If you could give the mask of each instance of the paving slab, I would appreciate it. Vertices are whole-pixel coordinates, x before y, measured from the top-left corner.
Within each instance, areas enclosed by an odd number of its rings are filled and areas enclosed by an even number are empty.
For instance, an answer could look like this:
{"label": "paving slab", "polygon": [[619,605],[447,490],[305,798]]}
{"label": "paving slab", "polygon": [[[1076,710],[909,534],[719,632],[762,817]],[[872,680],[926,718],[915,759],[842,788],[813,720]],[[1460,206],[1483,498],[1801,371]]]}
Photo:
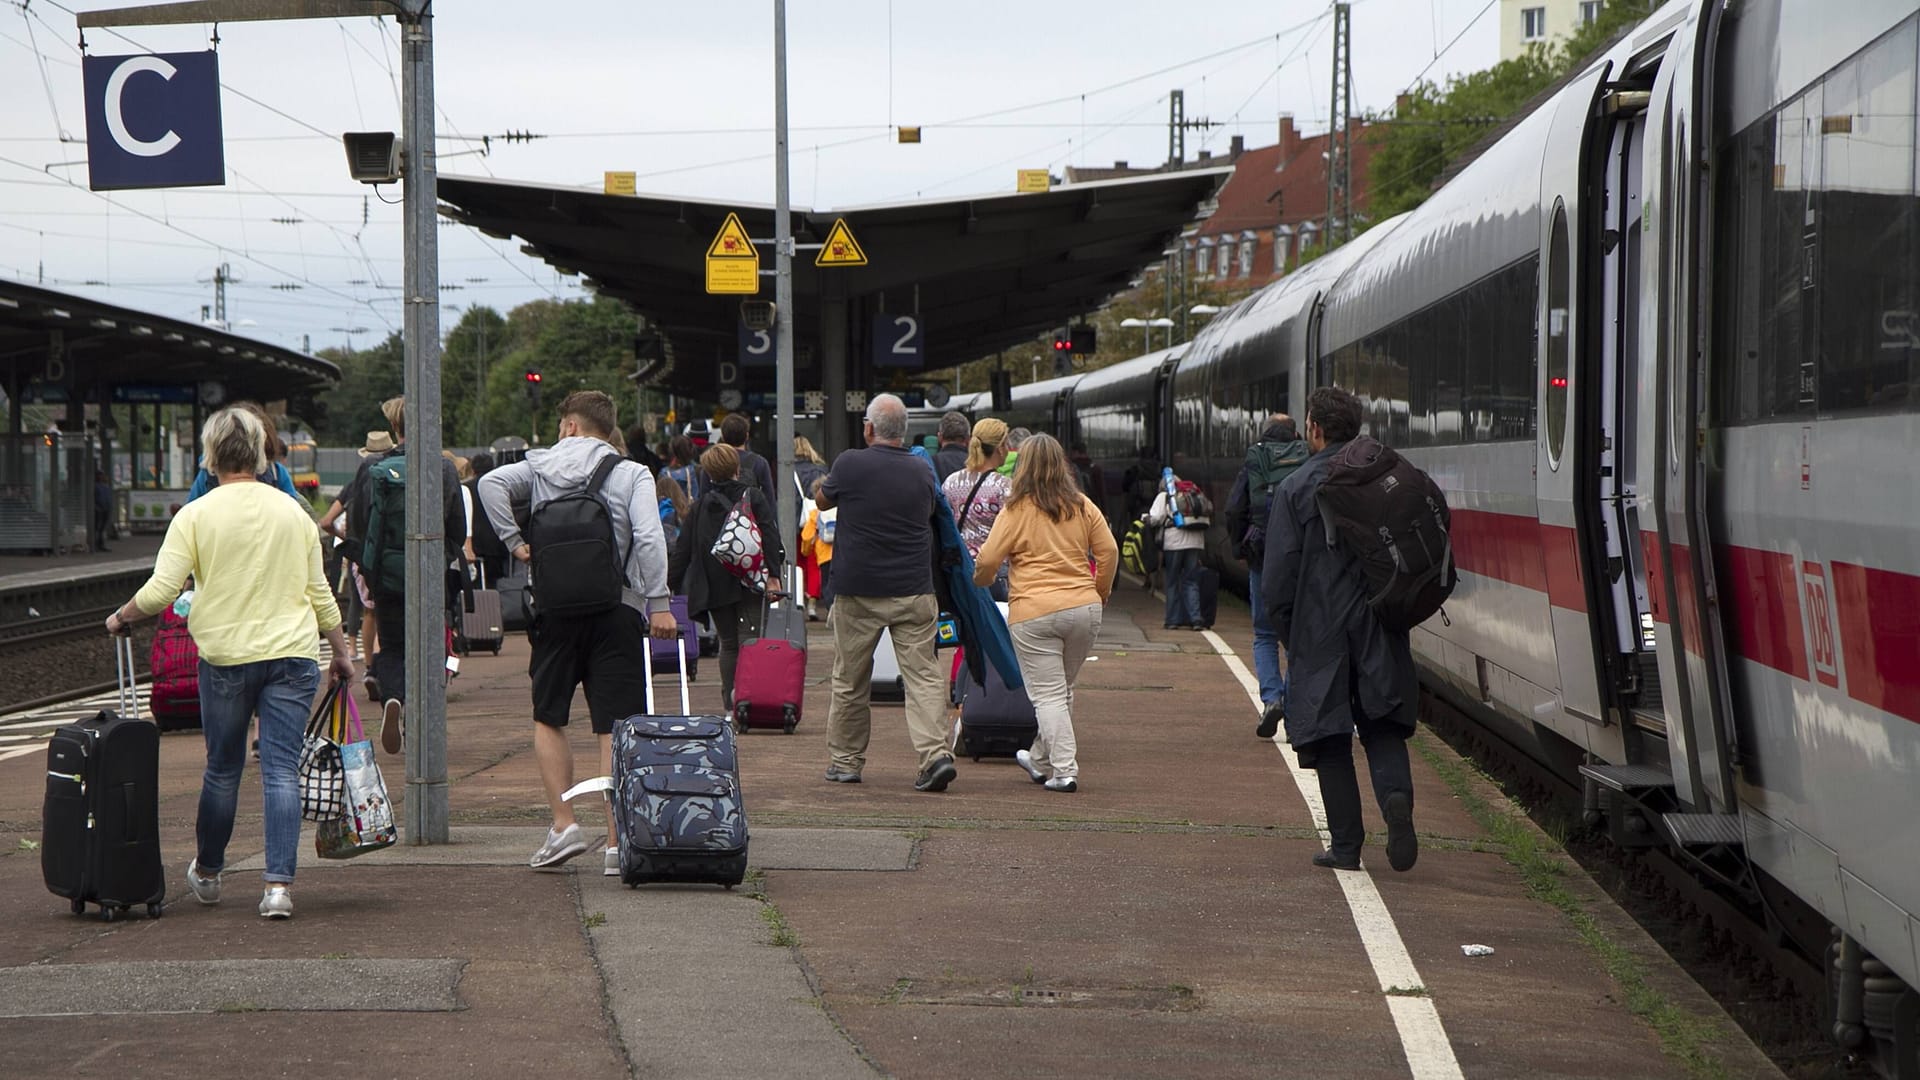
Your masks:
{"label": "paving slab", "polygon": [[459,959],[364,959],[308,960],[265,959],[54,964],[0,969],[0,1018],[82,1016],[134,1013],[200,1013],[254,1011],[450,1011],[461,1007],[456,991],[466,961]]}
{"label": "paving slab", "polygon": [[871,1078],[878,1075],[820,1005],[791,948],[775,940],[763,903],[744,892],[697,886],[628,889],[612,878],[583,878],[581,898],[610,1012],[641,1076],[664,1078],[750,1077]]}

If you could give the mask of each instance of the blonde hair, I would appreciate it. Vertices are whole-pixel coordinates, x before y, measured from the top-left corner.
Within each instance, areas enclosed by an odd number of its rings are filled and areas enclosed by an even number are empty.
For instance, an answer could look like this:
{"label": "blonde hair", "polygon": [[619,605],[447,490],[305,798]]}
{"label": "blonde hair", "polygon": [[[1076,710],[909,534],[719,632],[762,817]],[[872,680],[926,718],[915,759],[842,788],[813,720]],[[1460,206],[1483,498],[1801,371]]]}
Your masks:
{"label": "blonde hair", "polygon": [[825,460],[816,450],[807,437],[796,434],[794,438],[794,454],[796,459],[810,462],[819,465],[826,465]]}
{"label": "blonde hair", "polygon": [[700,465],[711,481],[718,483],[736,479],[739,474],[739,454],[735,448],[723,443],[710,445],[700,457]]}
{"label": "blonde hair", "polygon": [[384,417],[397,442],[405,437],[405,396],[397,396],[382,402],[381,409]]}
{"label": "blonde hair", "polygon": [[1046,434],[1031,435],[1021,444],[1012,483],[1009,505],[1028,499],[1053,522],[1063,522],[1072,512],[1084,512],[1085,502],[1078,485],[1077,476],[1059,442]]}
{"label": "blonde hair", "polygon": [[260,474],[267,466],[265,427],[255,411],[241,406],[219,410],[205,422],[201,435],[203,457],[208,471],[215,477],[243,474],[253,476]]}
{"label": "blonde hair", "polygon": [[1004,421],[994,418],[983,418],[974,424],[969,442],[965,469],[971,472],[983,472],[988,470],[988,457],[1006,447],[1008,428]]}

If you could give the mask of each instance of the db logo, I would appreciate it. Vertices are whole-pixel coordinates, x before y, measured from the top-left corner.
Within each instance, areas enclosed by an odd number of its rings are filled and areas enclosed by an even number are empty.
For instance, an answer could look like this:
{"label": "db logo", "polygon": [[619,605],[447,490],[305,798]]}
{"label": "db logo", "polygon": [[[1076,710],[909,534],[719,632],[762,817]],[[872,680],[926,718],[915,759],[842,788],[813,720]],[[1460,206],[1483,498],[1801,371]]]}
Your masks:
{"label": "db logo", "polygon": [[1837,653],[1830,611],[1828,583],[1823,564],[1815,561],[1804,561],[1802,571],[1803,587],[1811,663],[1816,676],[1823,685],[1834,688],[1839,686]]}

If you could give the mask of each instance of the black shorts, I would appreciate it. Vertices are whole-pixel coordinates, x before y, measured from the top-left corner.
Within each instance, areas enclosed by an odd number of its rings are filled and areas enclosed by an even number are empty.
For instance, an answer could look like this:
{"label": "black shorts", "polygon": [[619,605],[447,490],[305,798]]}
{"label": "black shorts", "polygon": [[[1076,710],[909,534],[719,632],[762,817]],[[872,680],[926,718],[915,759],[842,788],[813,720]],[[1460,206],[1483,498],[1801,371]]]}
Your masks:
{"label": "black shorts", "polygon": [[610,734],[616,720],[648,711],[643,649],[649,648],[644,619],[633,607],[622,604],[611,611],[579,620],[536,617],[528,633],[532,648],[529,670],[535,721],[554,727],[566,727],[576,688],[584,682],[593,733]]}

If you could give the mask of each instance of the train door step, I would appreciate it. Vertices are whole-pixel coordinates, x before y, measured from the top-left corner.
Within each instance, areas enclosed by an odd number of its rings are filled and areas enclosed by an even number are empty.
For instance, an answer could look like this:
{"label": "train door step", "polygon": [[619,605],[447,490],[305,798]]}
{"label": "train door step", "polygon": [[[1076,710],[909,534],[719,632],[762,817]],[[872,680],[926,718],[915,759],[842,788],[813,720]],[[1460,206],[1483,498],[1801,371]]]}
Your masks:
{"label": "train door step", "polygon": [[1675,844],[1683,848],[1694,848],[1724,846],[1739,846],[1745,841],[1739,816],[1731,814],[1685,813],[1667,813],[1662,816],[1662,822]]}
{"label": "train door step", "polygon": [[1673,787],[1672,775],[1665,769],[1645,764],[1588,764],[1578,767],[1582,775],[1611,790],[1624,793],[1634,791]]}

